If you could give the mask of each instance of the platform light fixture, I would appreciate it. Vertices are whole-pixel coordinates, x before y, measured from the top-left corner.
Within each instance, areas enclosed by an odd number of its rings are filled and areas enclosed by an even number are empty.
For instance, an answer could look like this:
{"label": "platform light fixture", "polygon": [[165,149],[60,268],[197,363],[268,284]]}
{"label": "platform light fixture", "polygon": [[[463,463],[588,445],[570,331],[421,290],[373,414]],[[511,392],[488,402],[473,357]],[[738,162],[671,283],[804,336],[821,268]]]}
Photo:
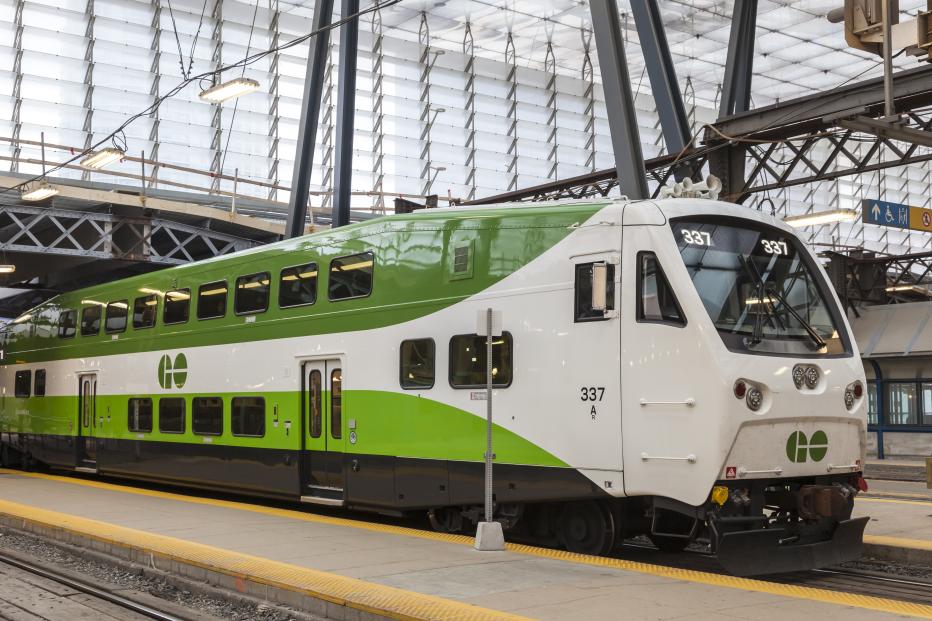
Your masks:
{"label": "platform light fixture", "polygon": [[784,222],[792,227],[797,228],[819,225],[837,222],[852,221],[858,217],[858,211],[854,209],[849,209],[845,208],[791,216],[784,218]]}
{"label": "platform light fixture", "polygon": [[886,286],[885,291],[889,293],[904,292],[912,292],[930,296],[932,296],[932,291],[925,287],[919,285],[907,284],[902,284],[898,285]]}
{"label": "platform light fixture", "polygon": [[199,94],[199,98],[203,101],[214,104],[218,104],[234,98],[254,92],[259,89],[259,82],[250,78],[240,77],[213,86],[203,91]]}
{"label": "platform light fixture", "polygon": [[115,147],[108,147],[92,153],[83,159],[80,163],[81,168],[98,170],[124,158],[125,154],[123,150]]}
{"label": "platform light fixture", "polygon": [[21,194],[21,199],[30,202],[37,202],[51,197],[56,195],[60,192],[45,181],[40,181],[26,187]]}
{"label": "platform light fixture", "polygon": [[0,274],[7,274],[14,273],[16,269],[15,265],[11,264],[0,264]]}

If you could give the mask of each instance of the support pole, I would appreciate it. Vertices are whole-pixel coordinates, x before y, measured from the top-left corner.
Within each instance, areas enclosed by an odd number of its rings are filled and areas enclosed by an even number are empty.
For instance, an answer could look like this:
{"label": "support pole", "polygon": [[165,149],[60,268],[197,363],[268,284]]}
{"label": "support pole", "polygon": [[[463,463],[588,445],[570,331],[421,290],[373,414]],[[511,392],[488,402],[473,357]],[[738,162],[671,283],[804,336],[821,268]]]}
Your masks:
{"label": "support pole", "polygon": [[[323,31],[311,39],[308,58],[297,144],[292,179],[288,218],[286,226],[286,237],[291,238],[303,235],[307,213],[310,182],[313,165],[314,148],[320,111],[323,80],[328,55],[329,31]],[[316,32],[330,25],[332,17],[333,0],[318,0],[315,4],[314,14],[312,20],[312,31]]]}
{"label": "support pole", "polygon": [[[657,109],[666,148],[668,154],[679,154],[689,143],[691,139],[689,121],[679,87],[657,0],[632,1],[631,7]],[[678,181],[693,174],[690,166],[679,166],[674,170],[674,175]]]}
{"label": "support pole", "polygon": [[611,134],[619,187],[621,193],[631,199],[644,199],[649,197],[647,182],[633,97],[627,67],[616,0],[591,0],[590,8],[597,51],[600,64],[607,112]]}
{"label": "support pole", "polygon": [[757,0],[736,0],[732,19],[719,115],[719,119],[749,110],[753,63],[757,10]]}
{"label": "support pole", "polygon": [[[337,120],[336,135],[336,167],[331,229],[349,224],[353,160],[353,147],[359,23],[359,19],[352,19],[342,24],[340,30]],[[345,17],[359,12],[359,0],[341,0],[341,16]]]}
{"label": "support pole", "polygon": [[[484,314],[480,311],[479,316],[480,320],[478,334],[486,336],[486,398],[487,404],[486,449],[484,455],[484,521],[478,524],[474,548],[483,551],[500,551],[505,550],[503,532],[501,523],[493,521],[494,512],[493,479],[493,423],[492,408],[493,386],[493,337],[497,331],[494,329],[495,313],[492,308],[488,308]],[[481,318],[485,320],[483,329]]]}
{"label": "support pole", "polygon": [[[757,0],[736,0],[733,13],[719,113],[719,119],[749,110],[753,63],[757,10]],[[741,203],[747,195],[742,193],[745,183],[746,147],[740,144],[732,144],[710,156],[710,172],[722,181],[721,199]]]}
{"label": "support pole", "polygon": [[893,90],[893,56],[892,25],[894,21],[894,6],[896,3],[892,0],[882,0],[883,22],[883,46],[884,86],[884,116],[890,118],[894,117]]}

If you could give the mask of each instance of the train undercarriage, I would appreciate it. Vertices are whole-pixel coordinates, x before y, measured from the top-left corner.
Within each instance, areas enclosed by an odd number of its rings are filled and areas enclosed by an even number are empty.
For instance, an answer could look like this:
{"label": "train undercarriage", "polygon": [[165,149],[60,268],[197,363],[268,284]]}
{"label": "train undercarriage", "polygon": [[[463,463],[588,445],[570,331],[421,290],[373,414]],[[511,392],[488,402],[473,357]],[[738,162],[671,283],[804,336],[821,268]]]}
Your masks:
{"label": "train undercarriage", "polygon": [[[802,570],[833,565],[858,558],[861,554],[863,532],[869,518],[851,518],[855,495],[867,488],[859,473],[789,480],[729,481],[718,482],[704,505],[693,506],[665,498],[648,496],[517,505],[496,505],[495,520],[501,522],[509,538],[584,554],[607,555],[620,548],[626,540],[644,535],[663,552],[681,552],[691,546],[716,556],[723,568],[731,574],[745,576]],[[470,534],[482,517],[482,507],[439,507],[428,512],[432,527],[439,532]]]}

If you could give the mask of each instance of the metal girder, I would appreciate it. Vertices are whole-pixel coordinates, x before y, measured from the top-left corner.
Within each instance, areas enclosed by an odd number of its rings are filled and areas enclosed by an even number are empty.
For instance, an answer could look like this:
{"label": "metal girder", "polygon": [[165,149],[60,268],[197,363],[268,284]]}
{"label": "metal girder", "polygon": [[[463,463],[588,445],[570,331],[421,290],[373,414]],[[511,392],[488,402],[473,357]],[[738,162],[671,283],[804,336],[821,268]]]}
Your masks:
{"label": "metal girder", "polygon": [[333,9],[333,0],[317,0],[312,20],[312,32],[319,32],[311,40],[309,50],[293,172],[288,217],[286,227],[286,237],[293,238],[304,234],[318,120],[320,113],[324,74],[328,56],[329,30],[322,30],[331,24]]}
{"label": "metal girder", "polygon": [[857,313],[857,304],[879,304],[924,301],[929,301],[932,294],[932,252],[925,252],[900,255],[876,255],[868,252],[856,251],[848,254],[833,252],[826,253],[830,259],[827,269],[840,298],[846,307],[850,307]]}
{"label": "metal girder", "polygon": [[212,231],[205,226],[196,226],[155,218],[126,217],[113,214],[21,205],[0,205],[0,251],[9,252],[147,262],[164,265],[175,265],[234,252],[256,246],[258,242]]}
{"label": "metal girder", "polygon": [[[904,120],[891,135],[866,135],[842,126],[856,116],[860,121],[883,114],[883,79],[870,80],[814,95],[787,101],[720,120],[706,128],[703,146],[693,147],[678,157],[666,155],[645,161],[649,177],[655,183],[654,194],[672,178],[671,164],[688,160],[697,171],[708,163],[750,163],[751,173],[732,184],[726,197],[739,203],[752,193],[779,189],[932,160],[932,147],[921,146],[919,139],[925,140],[932,129],[932,111],[912,112],[932,105],[932,66],[897,73],[894,83],[894,103]],[[617,187],[617,173],[613,168],[476,200],[473,204],[606,196]]]}
{"label": "metal girder", "polygon": [[[671,56],[657,0],[632,1],[631,7],[655,102],[667,152],[676,154],[681,152],[691,141],[690,127]],[[677,168],[675,175],[679,181],[693,173],[688,164]]]}
{"label": "metal girder", "polygon": [[[334,194],[331,228],[344,226],[350,223],[350,206],[352,185],[356,79],[357,70],[359,19],[351,19],[342,24],[340,29],[337,123],[336,134],[336,156]],[[359,0],[341,0],[341,16],[347,16],[359,12]]]}
{"label": "metal girder", "polygon": [[928,147],[932,147],[932,133],[906,126],[899,122],[888,121],[861,116],[857,116],[850,119],[842,119],[837,122],[842,128],[873,134],[881,138],[887,138],[903,142],[909,142]]}
{"label": "metal girder", "polygon": [[751,90],[757,10],[757,0],[736,0],[732,16],[730,35],[720,105],[719,118],[749,110]]}
{"label": "metal girder", "polygon": [[611,133],[616,172],[622,194],[632,199],[648,198],[649,194],[633,97],[629,77],[616,0],[590,0],[590,8],[597,51],[601,70],[606,109]]}

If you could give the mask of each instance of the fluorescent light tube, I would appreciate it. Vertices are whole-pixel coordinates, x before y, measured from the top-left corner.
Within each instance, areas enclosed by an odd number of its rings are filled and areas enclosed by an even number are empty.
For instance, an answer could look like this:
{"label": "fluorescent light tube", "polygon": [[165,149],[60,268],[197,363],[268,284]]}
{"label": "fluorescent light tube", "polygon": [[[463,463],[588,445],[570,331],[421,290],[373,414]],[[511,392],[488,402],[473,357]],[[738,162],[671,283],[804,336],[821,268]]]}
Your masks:
{"label": "fluorescent light tube", "polygon": [[109,147],[90,154],[81,161],[81,167],[89,169],[101,169],[106,166],[122,159],[125,155],[123,150],[113,147]]}
{"label": "fluorescent light tube", "polygon": [[203,91],[199,94],[199,98],[203,101],[216,104],[247,94],[254,92],[259,89],[259,83],[255,80],[250,78],[240,77],[213,86]]}
{"label": "fluorescent light tube", "polygon": [[853,209],[838,209],[826,211],[785,217],[784,222],[789,225],[797,228],[844,221],[850,221],[855,220],[858,216],[858,212]]}
{"label": "fluorescent light tube", "polygon": [[58,194],[58,190],[50,185],[46,182],[39,182],[24,190],[21,195],[21,199],[25,201],[34,202],[40,201],[51,197]]}

